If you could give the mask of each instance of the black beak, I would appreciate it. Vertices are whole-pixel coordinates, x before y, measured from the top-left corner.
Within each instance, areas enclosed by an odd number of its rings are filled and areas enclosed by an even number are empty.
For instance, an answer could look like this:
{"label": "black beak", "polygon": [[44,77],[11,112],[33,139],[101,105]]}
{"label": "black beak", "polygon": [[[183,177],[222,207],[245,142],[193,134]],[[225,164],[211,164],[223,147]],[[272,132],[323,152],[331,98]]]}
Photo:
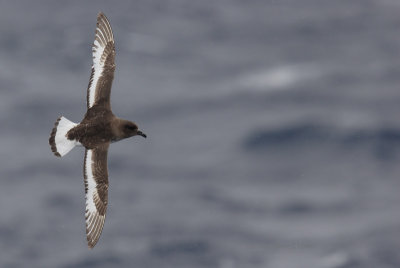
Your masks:
{"label": "black beak", "polygon": [[137,135],[141,136],[145,138],[148,136],[141,131],[137,131]]}

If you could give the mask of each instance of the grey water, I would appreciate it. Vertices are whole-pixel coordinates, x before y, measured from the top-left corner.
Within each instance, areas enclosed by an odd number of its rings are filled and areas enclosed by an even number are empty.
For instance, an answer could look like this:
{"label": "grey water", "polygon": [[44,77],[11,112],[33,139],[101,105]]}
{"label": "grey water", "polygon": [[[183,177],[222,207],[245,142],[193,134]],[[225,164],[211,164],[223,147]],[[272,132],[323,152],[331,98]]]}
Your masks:
{"label": "grey water", "polygon": [[[0,267],[146,267],[291,268],[319,268],[400,267],[400,2],[393,0],[317,0],[193,1],[177,0],[155,1],[0,1]],[[138,137],[114,143],[109,150],[109,202],[107,218],[102,236],[94,250],[87,249],[84,222],[83,148],[76,148],[60,160],[53,156],[47,139],[57,117],[61,115],[77,123],[84,115],[96,16],[102,10],[110,19],[116,41],[116,71],[112,94],[112,105],[115,115],[135,121],[148,136],[146,140]]]}

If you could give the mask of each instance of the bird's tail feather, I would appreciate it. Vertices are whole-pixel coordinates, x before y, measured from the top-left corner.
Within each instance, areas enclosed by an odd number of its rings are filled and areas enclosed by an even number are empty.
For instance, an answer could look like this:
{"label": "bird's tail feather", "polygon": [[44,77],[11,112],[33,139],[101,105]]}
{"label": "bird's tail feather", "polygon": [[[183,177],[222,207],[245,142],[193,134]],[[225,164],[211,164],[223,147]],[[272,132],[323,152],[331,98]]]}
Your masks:
{"label": "bird's tail feather", "polygon": [[69,140],[66,135],[67,135],[68,131],[77,125],[76,123],[72,122],[64,117],[62,116],[60,117],[59,117],[55,123],[54,128],[53,128],[49,139],[49,143],[52,151],[56,156],[61,157],[65,155],[72,149],[77,145],[79,144],[77,141],[73,140]]}

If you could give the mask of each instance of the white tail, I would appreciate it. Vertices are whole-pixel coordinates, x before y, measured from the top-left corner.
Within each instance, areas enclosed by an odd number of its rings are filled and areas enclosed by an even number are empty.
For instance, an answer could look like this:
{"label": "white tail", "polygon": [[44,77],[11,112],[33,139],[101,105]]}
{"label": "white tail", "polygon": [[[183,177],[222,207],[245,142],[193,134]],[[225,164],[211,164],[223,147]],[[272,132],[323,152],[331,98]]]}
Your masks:
{"label": "white tail", "polygon": [[65,155],[72,149],[77,145],[80,143],[74,140],[69,140],[66,135],[70,129],[71,129],[77,125],[76,123],[72,122],[65,118],[66,117],[60,116],[57,120],[53,129],[50,136],[49,143],[53,152],[56,156],[61,157]]}

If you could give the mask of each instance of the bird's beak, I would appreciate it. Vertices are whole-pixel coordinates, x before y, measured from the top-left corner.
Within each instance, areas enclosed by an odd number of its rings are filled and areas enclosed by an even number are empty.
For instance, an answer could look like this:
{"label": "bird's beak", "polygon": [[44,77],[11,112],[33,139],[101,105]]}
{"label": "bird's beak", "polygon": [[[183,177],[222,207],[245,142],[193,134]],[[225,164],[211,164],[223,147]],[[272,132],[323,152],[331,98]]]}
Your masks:
{"label": "bird's beak", "polygon": [[141,136],[145,138],[148,136],[141,131],[137,131],[137,135]]}

